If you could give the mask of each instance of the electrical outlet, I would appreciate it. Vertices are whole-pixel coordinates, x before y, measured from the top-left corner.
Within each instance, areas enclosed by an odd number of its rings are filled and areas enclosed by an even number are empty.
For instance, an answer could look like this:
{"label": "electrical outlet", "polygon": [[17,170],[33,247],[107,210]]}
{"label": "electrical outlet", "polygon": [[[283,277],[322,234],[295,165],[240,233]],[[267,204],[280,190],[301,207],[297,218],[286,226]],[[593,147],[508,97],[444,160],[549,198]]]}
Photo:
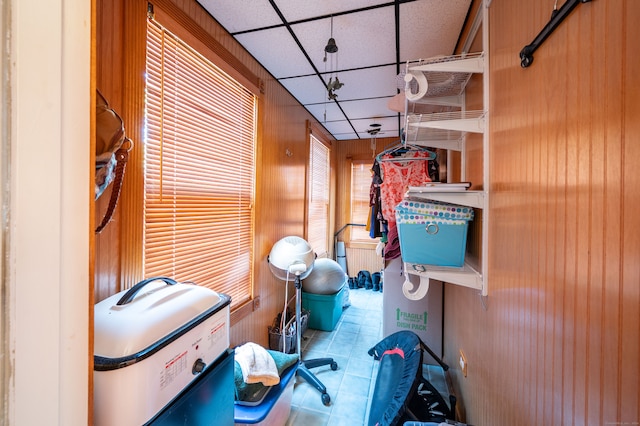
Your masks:
{"label": "electrical outlet", "polygon": [[459,353],[459,364],[464,377],[467,377],[467,360],[462,350],[460,350]]}

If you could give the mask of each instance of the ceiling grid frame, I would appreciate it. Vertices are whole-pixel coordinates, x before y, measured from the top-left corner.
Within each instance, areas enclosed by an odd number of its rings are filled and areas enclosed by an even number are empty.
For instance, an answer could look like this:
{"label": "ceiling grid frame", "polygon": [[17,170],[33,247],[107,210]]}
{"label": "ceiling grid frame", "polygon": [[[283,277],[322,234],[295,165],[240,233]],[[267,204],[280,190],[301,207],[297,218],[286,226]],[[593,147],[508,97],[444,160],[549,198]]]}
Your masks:
{"label": "ceiling grid frame", "polygon": [[[277,80],[301,103],[336,140],[369,139],[370,124],[380,124],[379,136],[399,138],[404,124],[403,113],[389,108],[389,103],[403,92],[400,76],[407,61],[452,54],[458,44],[461,30],[467,18],[472,0],[329,0],[321,2],[300,2],[296,0],[240,0],[233,2],[221,2],[213,0],[198,0],[202,7],[215,19]],[[329,99],[326,86],[330,70],[326,70],[324,61],[324,47],[331,34],[331,21],[333,17],[333,36],[339,49],[337,53],[338,69],[334,72],[345,86],[335,91],[336,99]]]}

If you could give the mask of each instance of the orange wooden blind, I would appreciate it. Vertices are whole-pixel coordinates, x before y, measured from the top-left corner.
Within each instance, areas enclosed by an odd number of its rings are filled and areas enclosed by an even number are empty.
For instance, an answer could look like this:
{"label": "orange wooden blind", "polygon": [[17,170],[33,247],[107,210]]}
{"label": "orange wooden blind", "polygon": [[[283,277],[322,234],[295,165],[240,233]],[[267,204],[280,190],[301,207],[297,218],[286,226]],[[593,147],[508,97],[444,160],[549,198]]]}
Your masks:
{"label": "orange wooden blind", "polygon": [[154,21],[148,20],[145,162],[145,229],[144,260],[145,276],[168,276],[181,281],[190,281],[232,296],[232,308],[249,300],[252,294],[252,280],[254,220],[253,213],[255,170],[256,121],[257,97]]}
{"label": "orange wooden blind", "polygon": [[307,239],[309,243],[319,257],[327,257],[328,251],[329,198],[330,175],[329,150],[322,142],[312,135],[310,135],[310,154],[309,181],[310,179],[309,191]]}
{"label": "orange wooden blind", "polygon": [[[353,160],[351,170],[351,215],[350,217],[351,223],[360,224],[367,224],[370,213],[370,208],[369,204],[370,196],[370,189],[372,181],[372,161],[367,161]],[[369,234],[365,227],[353,226],[350,233],[350,241],[371,241]]]}

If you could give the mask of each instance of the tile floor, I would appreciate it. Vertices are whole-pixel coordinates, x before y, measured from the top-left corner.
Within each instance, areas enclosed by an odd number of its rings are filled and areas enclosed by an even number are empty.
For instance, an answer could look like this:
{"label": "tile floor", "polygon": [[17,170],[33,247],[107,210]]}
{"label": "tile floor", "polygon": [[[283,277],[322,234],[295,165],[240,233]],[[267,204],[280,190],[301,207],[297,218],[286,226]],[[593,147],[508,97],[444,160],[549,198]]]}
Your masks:
{"label": "tile floor", "polygon": [[322,404],[320,393],[301,378],[297,378],[294,388],[290,414],[286,426],[358,426],[366,424],[368,409],[377,371],[377,362],[366,352],[382,339],[382,292],[362,289],[349,289],[350,306],[346,307],[334,330],[330,332],[308,329],[301,344],[303,360],[326,357],[332,357],[338,364],[338,369],[333,371],[327,366],[311,369],[325,385],[331,398],[331,403],[328,407]]}

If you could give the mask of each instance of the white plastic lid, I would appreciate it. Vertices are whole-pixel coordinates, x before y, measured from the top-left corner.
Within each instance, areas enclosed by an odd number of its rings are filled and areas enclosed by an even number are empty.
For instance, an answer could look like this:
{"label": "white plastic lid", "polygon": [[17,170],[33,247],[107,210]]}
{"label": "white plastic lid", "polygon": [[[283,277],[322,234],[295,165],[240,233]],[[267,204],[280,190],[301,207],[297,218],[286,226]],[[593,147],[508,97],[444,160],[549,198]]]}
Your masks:
{"label": "white plastic lid", "polygon": [[221,301],[221,297],[215,291],[198,285],[181,283],[170,285],[160,280],[151,282],[142,288],[128,304],[116,305],[126,291],[118,293],[94,305],[94,354],[107,358],[118,358],[133,355],[152,345],[214,307]]}

